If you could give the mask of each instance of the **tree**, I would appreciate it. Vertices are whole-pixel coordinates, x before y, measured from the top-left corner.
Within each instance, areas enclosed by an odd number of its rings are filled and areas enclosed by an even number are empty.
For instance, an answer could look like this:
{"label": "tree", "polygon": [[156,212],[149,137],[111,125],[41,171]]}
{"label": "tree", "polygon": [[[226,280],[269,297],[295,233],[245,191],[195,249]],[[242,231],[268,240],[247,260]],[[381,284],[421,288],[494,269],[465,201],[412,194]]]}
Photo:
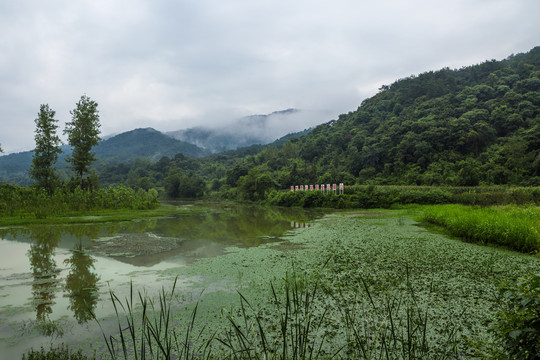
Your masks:
{"label": "tree", "polygon": [[72,116],[72,121],[66,124],[64,134],[68,134],[68,142],[73,148],[72,156],[65,159],[70,162],[72,168],[79,177],[80,187],[84,187],[83,177],[85,173],[88,173],[90,165],[95,161],[95,153],[91,152],[92,147],[98,144],[101,139],[99,136],[100,132],[99,128],[100,126],[99,117],[97,108],[98,104],[85,95],[83,95],[73,111],[70,112]]}
{"label": "tree", "polygon": [[35,139],[36,145],[33,156],[32,163],[29,173],[35,181],[37,187],[45,189],[50,195],[54,190],[58,179],[55,168],[52,166],[57,162],[58,154],[62,152],[59,147],[61,140],[56,134],[57,124],[58,120],[54,119],[55,113],[47,104],[41,104],[38,116],[35,120],[36,127],[35,134]]}

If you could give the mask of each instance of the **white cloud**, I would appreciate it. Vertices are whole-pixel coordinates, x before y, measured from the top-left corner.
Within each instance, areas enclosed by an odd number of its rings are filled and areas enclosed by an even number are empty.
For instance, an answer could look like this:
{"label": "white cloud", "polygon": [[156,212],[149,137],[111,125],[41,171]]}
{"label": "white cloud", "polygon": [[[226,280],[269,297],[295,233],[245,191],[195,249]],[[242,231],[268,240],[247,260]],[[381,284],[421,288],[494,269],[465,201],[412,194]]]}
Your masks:
{"label": "white cloud", "polygon": [[529,50],[538,44],[540,3],[536,0],[473,0],[435,1],[423,0],[337,1],[305,0],[233,0],[229,1],[207,0],[132,0],[52,1],[23,0],[0,3],[0,143],[6,152],[33,148],[34,119],[41,103],[47,103],[57,111],[57,117],[62,123],[70,119],[69,112],[83,93],[99,103],[103,133],[111,133],[149,126],[162,130],[173,130],[199,125],[208,125],[251,114],[262,114],[293,107],[305,110],[326,110],[331,118],[355,109],[365,97],[373,95],[380,86],[406,76],[447,66],[456,68]]}

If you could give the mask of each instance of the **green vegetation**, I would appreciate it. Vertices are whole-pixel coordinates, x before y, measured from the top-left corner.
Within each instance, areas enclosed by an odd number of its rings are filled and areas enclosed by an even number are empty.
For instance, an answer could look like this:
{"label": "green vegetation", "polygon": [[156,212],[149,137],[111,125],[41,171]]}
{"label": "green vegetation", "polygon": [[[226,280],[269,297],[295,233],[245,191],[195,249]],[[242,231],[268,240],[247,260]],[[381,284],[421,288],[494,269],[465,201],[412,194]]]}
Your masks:
{"label": "green vegetation", "polygon": [[513,283],[508,283],[501,287],[501,292],[504,298],[508,300],[508,307],[502,310],[498,315],[498,320],[494,328],[494,332],[501,345],[494,355],[494,357],[501,359],[511,358],[516,359],[534,359],[540,357],[540,274],[532,274]]}
{"label": "green vegetation", "polygon": [[503,187],[499,186],[457,187],[409,186],[401,186],[385,185],[381,186],[369,185],[348,186],[343,194],[337,194],[318,191],[269,191],[265,201],[271,205],[286,206],[311,207],[342,208],[389,208],[402,205],[417,204],[425,205],[434,204],[452,204],[477,205],[485,206],[492,205],[519,204],[540,204],[540,187]]}
{"label": "green vegetation", "polygon": [[536,229],[540,228],[540,209],[536,207],[523,208],[513,206],[480,208],[476,208],[459,205],[440,205],[424,207],[422,217],[424,221],[441,226],[447,230],[450,234],[472,242],[501,245],[523,252],[531,252],[540,250],[540,237]]}
{"label": "green vegetation", "polygon": [[165,157],[154,163],[144,162],[103,166],[99,174],[104,184],[111,182],[129,182],[137,187],[135,174],[141,174],[146,183],[158,188],[164,188],[163,180],[173,171],[194,172],[204,179],[207,185],[203,190],[208,197],[227,198],[259,199],[260,195],[254,187],[245,186],[245,181],[239,182],[252,169],[257,176],[268,175],[271,180],[270,187],[277,190],[286,189],[292,185],[324,183],[418,185],[449,186],[508,185],[536,186],[540,185],[540,46],[525,54],[515,55],[501,61],[491,61],[457,70],[444,69],[397,81],[389,86],[383,86],[378,94],[364,101],[358,109],[317,127],[307,134],[278,145],[246,148],[238,151],[222,153],[198,160]]}
{"label": "green vegetation", "polygon": [[99,129],[100,125],[97,107],[98,104],[85,95],[83,95],[77,104],[75,109],[70,112],[72,116],[72,121],[67,123],[63,133],[68,135],[68,142],[73,148],[71,156],[66,159],[71,165],[71,167],[79,178],[79,183],[81,188],[87,187],[91,189],[92,185],[87,181],[86,186],[83,179],[84,174],[88,173],[90,165],[96,160],[95,154],[91,152],[92,148],[98,144],[101,139],[99,136],[100,132]]}
{"label": "green vegetation", "polygon": [[83,354],[81,350],[74,351],[70,350],[68,346],[63,344],[56,347],[52,347],[46,351],[43,347],[38,351],[32,350],[27,353],[23,355],[22,359],[25,360],[95,360],[95,357],[90,357],[84,354]]}
{"label": "green vegetation", "polygon": [[159,205],[157,198],[157,192],[153,190],[145,191],[140,189],[136,191],[131,188],[122,185],[91,191],[85,191],[78,188],[71,190],[67,188],[57,189],[50,195],[45,191],[33,188],[27,188],[10,185],[0,185],[0,209],[1,223],[5,225],[10,224],[18,224],[32,222],[48,222],[51,218],[58,217],[73,216],[78,212],[87,213],[98,210],[139,209],[151,209]]}
{"label": "green vegetation", "polygon": [[32,166],[29,171],[32,177],[35,181],[35,187],[46,190],[49,194],[53,193],[59,182],[56,170],[53,166],[56,162],[58,158],[58,154],[62,152],[59,147],[60,139],[56,134],[57,124],[58,120],[54,119],[55,113],[48,105],[41,105],[38,116],[35,120],[36,125],[35,138],[36,145],[32,161]]}
{"label": "green vegetation", "polygon": [[[291,185],[343,183],[347,185],[412,185],[419,186],[468,187],[494,185],[536,186],[540,184],[540,46],[526,53],[511,56],[501,61],[494,60],[456,70],[442,69],[399,80],[390,85],[381,87],[379,93],[363,102],[358,109],[317,127],[308,133],[266,146],[254,146],[195,159],[203,153],[189,153],[187,148],[174,156],[161,147],[147,154],[140,148],[147,140],[154,144],[177,141],[150,129],[139,129],[119,136],[103,143],[104,152],[96,151],[101,160],[95,163],[96,176],[103,186],[122,184],[146,190],[155,188],[163,198],[196,198],[265,201],[276,190],[288,189]],[[454,198],[450,202],[488,204],[496,197],[505,198],[504,194],[488,194],[485,198],[471,191],[458,201]],[[19,168],[6,156],[1,159],[2,177],[15,181],[24,181],[14,174]],[[447,195],[444,188],[441,194],[434,194],[437,202],[445,202]],[[104,149],[110,145],[115,149]]]}
{"label": "green vegetation", "polygon": [[[104,334],[115,357],[122,358],[125,350],[129,358],[165,358],[170,353],[185,358],[220,358],[239,359],[262,358],[274,359],[337,358],[375,359],[382,358],[485,358],[487,354],[506,353],[503,328],[503,315],[512,309],[506,302],[513,297],[499,292],[499,284],[507,279],[515,279],[538,269],[539,258],[490,247],[482,247],[449,239],[441,235],[420,231],[404,211],[383,213],[377,211],[327,216],[310,228],[302,229],[286,239],[290,242],[287,252],[280,251],[281,244],[236,251],[222,257],[201,260],[192,267],[167,272],[170,276],[199,275],[207,279],[201,287],[212,288],[212,284],[230,280],[240,294],[234,294],[228,289],[203,295],[197,303],[187,308],[181,299],[185,294],[173,294],[174,290],[161,292],[159,298],[133,294],[123,301],[112,294],[117,310],[118,329]],[[514,330],[528,327],[535,313],[530,310],[528,316],[513,316]],[[510,281],[507,289],[516,289],[513,296],[517,299],[524,293]],[[535,309],[538,294],[531,291],[527,295],[534,300],[528,308]]]}

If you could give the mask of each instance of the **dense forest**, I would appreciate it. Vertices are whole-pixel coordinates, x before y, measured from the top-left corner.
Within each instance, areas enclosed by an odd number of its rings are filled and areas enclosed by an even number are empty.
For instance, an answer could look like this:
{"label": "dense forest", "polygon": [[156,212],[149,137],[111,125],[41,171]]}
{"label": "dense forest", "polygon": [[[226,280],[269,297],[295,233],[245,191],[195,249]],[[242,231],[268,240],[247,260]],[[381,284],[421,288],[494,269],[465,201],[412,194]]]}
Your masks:
{"label": "dense forest", "polygon": [[[363,101],[358,109],[308,131],[286,137],[266,146],[257,145],[197,158],[180,153],[159,158],[147,156],[140,152],[141,142],[130,138],[139,148],[128,153],[140,154],[140,158],[127,162],[118,151],[115,158],[100,159],[100,147],[94,169],[102,186],[122,184],[137,189],[157,189],[163,198],[226,198],[260,200],[266,197],[268,191],[286,189],[293,185],[339,183],[350,185],[405,185],[450,186],[505,185],[540,186],[540,46],[527,53],[513,55],[501,61],[490,60],[481,64],[454,70],[447,68],[409,77],[381,87],[376,95]],[[147,136],[156,134],[146,131]]]}
{"label": "dense forest", "polygon": [[155,162],[141,159],[129,164],[104,165],[98,171],[103,184],[122,183],[145,189],[157,187],[168,197],[199,197],[204,194],[222,197],[260,198],[266,189],[287,189],[290,185],[322,183],[420,185],[459,186],[494,185],[506,184],[511,185],[540,186],[540,46],[525,54],[513,55],[502,61],[493,60],[456,70],[446,68],[399,80],[390,85],[384,85],[376,95],[364,101],[358,109],[319,126],[303,136],[263,147],[256,146],[218,154],[201,159],[192,159],[179,154],[172,158],[164,157]]}

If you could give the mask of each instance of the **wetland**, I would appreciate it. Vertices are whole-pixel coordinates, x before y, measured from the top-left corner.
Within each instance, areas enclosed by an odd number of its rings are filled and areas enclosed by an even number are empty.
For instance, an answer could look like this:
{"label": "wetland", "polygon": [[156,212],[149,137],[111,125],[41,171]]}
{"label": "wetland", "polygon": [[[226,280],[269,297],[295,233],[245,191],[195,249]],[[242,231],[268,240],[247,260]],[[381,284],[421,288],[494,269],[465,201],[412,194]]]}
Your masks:
{"label": "wetland", "polygon": [[[539,257],[500,248],[467,243],[427,230],[416,221],[417,210],[306,211],[302,209],[219,204],[172,205],[169,217],[114,223],[2,228],[0,234],[2,264],[0,310],[2,352],[18,356],[31,347],[63,343],[100,357],[109,355],[103,336],[114,338],[119,349],[119,326],[127,330],[130,316],[139,320],[145,299],[156,305],[165,297],[171,309],[170,326],[184,340],[184,334],[191,332],[190,349],[201,349],[225,356],[234,351],[251,351],[271,358],[282,352],[292,354],[300,338],[313,357],[372,358],[387,352],[398,358],[413,355],[417,358],[478,358],[478,344],[493,342],[491,328],[504,304],[498,289],[503,282],[536,272],[540,267]],[[283,330],[299,331],[285,347]],[[118,314],[114,311],[109,290],[114,293]],[[173,353],[182,353],[181,344]]]}

